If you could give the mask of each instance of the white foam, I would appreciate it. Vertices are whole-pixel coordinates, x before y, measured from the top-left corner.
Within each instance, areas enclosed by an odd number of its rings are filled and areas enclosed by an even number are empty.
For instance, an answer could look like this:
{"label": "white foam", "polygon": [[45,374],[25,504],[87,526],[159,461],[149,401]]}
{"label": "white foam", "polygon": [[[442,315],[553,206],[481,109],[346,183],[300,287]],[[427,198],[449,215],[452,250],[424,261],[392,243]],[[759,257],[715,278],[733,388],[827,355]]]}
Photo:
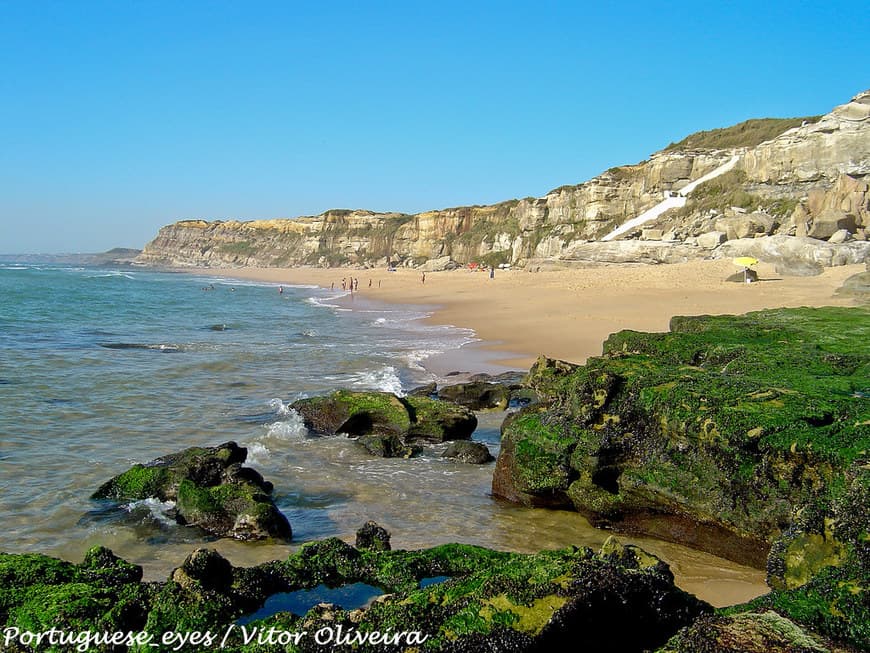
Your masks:
{"label": "white foam", "polygon": [[307,429],[304,424],[302,417],[293,411],[293,415],[288,417],[288,419],[284,421],[275,422],[266,426],[267,432],[266,437],[284,440],[295,440],[303,438],[307,433]]}
{"label": "white foam", "polygon": [[295,412],[290,408],[289,404],[284,403],[280,398],[274,398],[269,400],[268,404],[273,411],[280,417],[286,417]]}
{"label": "white foam", "polygon": [[390,392],[402,397],[404,393],[397,369],[392,366],[385,366],[380,369],[362,372],[356,375],[356,378],[352,380],[352,384],[356,387]]}
{"label": "white foam", "polygon": [[177,523],[175,519],[168,514],[175,508],[175,502],[171,501],[161,501],[155,498],[145,498],[147,499],[130,502],[122,507],[131,513],[140,508],[146,508],[154,519],[159,522],[166,525],[173,525]]}
{"label": "white foam", "polygon": [[249,465],[263,465],[271,456],[271,452],[267,446],[261,442],[256,441],[247,445],[248,454],[245,462]]}

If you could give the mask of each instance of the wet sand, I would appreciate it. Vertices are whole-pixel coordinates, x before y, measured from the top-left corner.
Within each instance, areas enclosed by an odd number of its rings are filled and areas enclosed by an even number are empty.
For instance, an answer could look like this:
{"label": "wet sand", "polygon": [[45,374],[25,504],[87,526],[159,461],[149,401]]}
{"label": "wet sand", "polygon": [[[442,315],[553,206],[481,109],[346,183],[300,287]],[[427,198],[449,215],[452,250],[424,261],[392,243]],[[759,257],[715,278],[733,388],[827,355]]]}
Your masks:
{"label": "wet sand", "polygon": [[737,270],[730,261],[697,261],[670,265],[624,265],[560,271],[528,272],[521,270],[497,271],[492,279],[487,272],[473,272],[466,269],[426,274],[424,284],[421,272],[404,268],[397,271],[305,268],[237,268],[208,270],[223,276],[291,284],[312,284],[340,290],[342,278],[359,278],[357,297],[389,303],[427,305],[432,311],[431,322],[473,329],[496,361],[513,368],[527,369],[539,355],[580,363],[601,353],[601,345],[608,335],[619,330],[666,331],[672,315],[737,314],[765,308],[833,305],[852,306],[854,300],[833,296],[846,278],[865,269],[863,265],[833,267],[814,277],[782,277],[764,262],[758,265],[759,282],[748,284],[724,281]]}

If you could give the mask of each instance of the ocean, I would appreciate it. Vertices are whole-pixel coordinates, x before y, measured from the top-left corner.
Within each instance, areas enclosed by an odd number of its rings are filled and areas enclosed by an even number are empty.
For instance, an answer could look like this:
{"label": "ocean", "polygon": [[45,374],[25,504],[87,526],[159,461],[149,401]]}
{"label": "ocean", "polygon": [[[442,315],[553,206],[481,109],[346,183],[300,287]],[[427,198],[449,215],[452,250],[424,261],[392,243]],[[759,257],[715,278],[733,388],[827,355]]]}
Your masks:
{"label": "ocean", "polygon": [[[90,546],[103,545],[144,568],[147,579],[163,579],[197,546],[216,548],[238,566],[282,558],[306,541],[336,536],[352,543],[355,531],[371,518],[392,532],[393,548],[421,548],[450,541],[525,552],[571,545],[599,547],[609,533],[592,528],[578,513],[528,509],[495,500],[490,494],[492,465],[477,466],[441,459],[442,446],[428,447],[422,456],[410,460],[375,458],[346,437],[311,437],[289,405],[295,400],[341,388],[390,391],[400,395],[423,383],[447,381],[434,372],[447,359],[480,366],[472,331],[424,323],[427,312],[417,307],[390,306],[312,286],[285,286],[177,273],[0,263],[0,548],[7,553],[43,553],[78,562]],[[194,529],[177,525],[157,500],[109,508],[88,499],[104,481],[132,466],[187,447],[216,445],[231,439],[248,448],[248,463],[275,484],[275,502],[292,523],[292,543],[251,543],[209,539]],[[634,539],[668,560],[684,583],[752,594],[759,588],[760,573],[673,544]],[[482,414],[474,438],[498,455],[501,413]]]}

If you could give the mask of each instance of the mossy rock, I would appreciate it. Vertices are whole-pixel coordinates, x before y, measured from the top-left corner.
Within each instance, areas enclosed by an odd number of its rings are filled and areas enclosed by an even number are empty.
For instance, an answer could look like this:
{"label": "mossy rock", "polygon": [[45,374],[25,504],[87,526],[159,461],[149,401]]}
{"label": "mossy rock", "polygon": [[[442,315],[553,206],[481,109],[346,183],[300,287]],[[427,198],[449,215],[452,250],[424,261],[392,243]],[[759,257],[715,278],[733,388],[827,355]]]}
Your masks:
{"label": "mossy rock", "polygon": [[385,458],[410,458],[418,455],[422,452],[422,448],[418,445],[408,445],[400,438],[394,434],[373,434],[361,436],[357,439],[357,443],[370,453],[377,456]]}
{"label": "mossy rock", "polygon": [[[335,538],[310,543],[284,560],[269,562],[249,568],[235,568],[215,551],[197,550],[165,582],[105,584],[101,578],[84,579],[85,568],[102,561],[123,569],[123,564],[104,551],[94,553],[87,564],[73,565],[22,556],[0,558],[0,569],[16,569],[14,586],[1,588],[8,600],[0,611],[0,627],[46,629],[50,627],[113,629],[136,632],[145,629],[159,640],[165,632],[227,632],[231,623],[261,607],[269,596],[325,584],[336,587],[361,581],[382,587],[386,593],[365,610],[348,611],[336,605],[319,605],[301,616],[282,612],[247,625],[252,627],[315,631],[328,626],[368,632],[417,631],[426,637],[417,651],[548,650],[567,640],[588,642],[592,648],[608,644],[610,650],[648,650],[662,645],[679,630],[710,611],[710,607],[675,587],[668,566],[647,554],[599,553],[576,547],[533,554],[506,553],[463,544],[449,544],[417,551],[385,550],[382,546],[359,550]],[[251,653],[275,648],[243,643],[236,627],[224,650]],[[333,645],[335,651],[383,651],[381,645]],[[31,574],[35,566],[57,569],[51,584]],[[311,651],[323,649],[310,637],[295,650]],[[420,581],[437,575],[448,579],[420,588]],[[178,649],[187,652],[202,650],[202,646],[188,644]],[[169,649],[147,646],[136,651]]]}
{"label": "mossy rock", "polygon": [[846,653],[848,649],[841,648],[821,637],[808,631],[792,621],[772,611],[742,613],[731,616],[704,616],[672,638],[665,646],[659,649],[657,653]]}
{"label": "mossy rock", "polygon": [[248,451],[232,441],[215,447],[195,447],[157,459],[145,465],[138,464],[104,484],[92,495],[92,499],[107,499],[117,501],[132,501],[153,498],[174,502],[177,523],[196,526],[213,535],[244,540],[274,538],[289,540],[292,534],[290,525],[286,518],[276,507],[271,497],[273,486],[254,469],[242,466]]}
{"label": "mossy rock", "polygon": [[331,435],[342,433],[352,436],[368,435],[373,433],[403,435],[408,432],[412,421],[405,404],[394,394],[383,392],[356,392],[345,390],[338,390],[328,395],[303,399],[293,403],[291,407],[301,415],[307,428],[316,433]]}
{"label": "mossy rock", "polygon": [[211,533],[243,540],[256,540],[270,538],[290,539],[292,535],[291,527],[287,519],[276,507],[271,497],[255,484],[234,482],[205,487],[199,486],[186,478],[179,486],[176,506],[179,523],[200,527]]}
{"label": "mossy rock", "polygon": [[443,400],[449,401],[474,410],[485,410],[494,409],[505,410],[508,406],[511,394],[510,388],[506,385],[481,381],[457,384],[441,387],[438,391],[438,397]]}
{"label": "mossy rock", "polygon": [[[95,547],[86,553],[84,561],[78,565],[37,554],[0,554],[0,625],[13,626],[23,631],[42,632],[54,628],[76,633],[87,629],[96,632],[122,630],[136,631],[144,626],[147,614],[148,587],[141,582],[142,568],[115,557],[107,548]],[[44,645],[39,649],[59,653],[70,649],[60,645],[54,646]],[[31,650],[25,647],[13,650]]]}
{"label": "mossy rock", "polygon": [[478,442],[456,441],[450,443],[442,454],[442,457],[456,460],[472,464],[485,464],[495,460],[488,448],[485,444]]}
{"label": "mossy rock", "polygon": [[408,396],[404,400],[412,420],[406,438],[410,441],[421,441],[433,443],[438,443],[455,440],[466,440],[470,438],[477,426],[478,422],[477,418],[471,410],[467,408],[448,401],[432,399],[428,397]]}
{"label": "mossy rock", "polygon": [[817,309],[780,309],[737,316],[676,317],[668,334],[621,331],[606,340],[603,357],[589,359],[583,367],[541,358],[525,381],[546,402],[505,422],[493,484],[494,494],[532,505],[572,506],[599,524],[683,541],[687,533],[698,533],[689,544],[744,562],[761,565],[772,542],[794,522],[794,508],[832,502],[849,466],[866,460],[870,445],[870,310],[863,308],[825,308]]}

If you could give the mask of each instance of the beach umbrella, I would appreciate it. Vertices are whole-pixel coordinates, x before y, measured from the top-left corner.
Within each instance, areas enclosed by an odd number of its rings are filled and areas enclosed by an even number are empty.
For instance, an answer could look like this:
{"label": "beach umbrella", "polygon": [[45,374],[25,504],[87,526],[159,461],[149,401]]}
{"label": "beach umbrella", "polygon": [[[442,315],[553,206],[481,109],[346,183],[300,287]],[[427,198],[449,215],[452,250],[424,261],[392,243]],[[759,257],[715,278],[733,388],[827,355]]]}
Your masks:
{"label": "beach umbrella", "polygon": [[758,260],[752,257],[745,256],[743,257],[738,257],[733,259],[733,264],[739,267],[744,268],[744,283],[747,278],[747,273],[749,269],[753,266],[758,264]]}

